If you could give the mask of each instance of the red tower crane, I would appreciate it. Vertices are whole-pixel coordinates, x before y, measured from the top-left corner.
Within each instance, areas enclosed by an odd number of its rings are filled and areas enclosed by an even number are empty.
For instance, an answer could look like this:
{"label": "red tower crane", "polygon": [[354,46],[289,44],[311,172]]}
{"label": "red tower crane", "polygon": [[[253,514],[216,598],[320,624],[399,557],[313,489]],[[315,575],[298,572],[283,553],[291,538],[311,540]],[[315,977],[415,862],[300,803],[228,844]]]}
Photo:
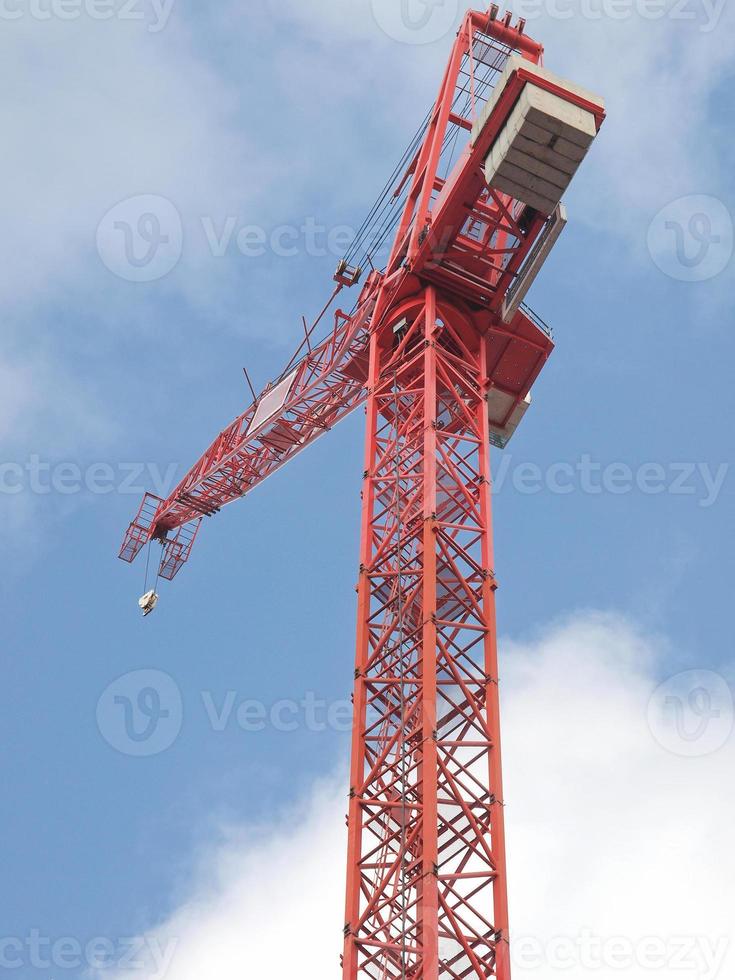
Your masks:
{"label": "red tower crane", "polygon": [[[367,420],[362,507],[343,964],[343,980],[429,980],[510,976],[509,935],[500,733],[489,444],[504,447],[530,403],[531,388],[554,347],[549,329],[521,302],[567,220],[561,198],[605,118],[603,100],[542,68],[543,49],[494,4],[485,12],[469,11],[462,22],[434,105],[336,274],[335,293],[285,370],[226,428],[166,500],[147,494],[125,537],[119,556],[130,563],[152,539],[162,543],[159,576],[171,580],[187,561],[202,520],[250,491],[359,405],[366,405]],[[352,311],[335,310],[332,328],[319,344],[311,339],[338,292],[357,283],[364,265],[372,267]],[[372,262],[389,234],[394,240],[386,262],[377,270]]]}

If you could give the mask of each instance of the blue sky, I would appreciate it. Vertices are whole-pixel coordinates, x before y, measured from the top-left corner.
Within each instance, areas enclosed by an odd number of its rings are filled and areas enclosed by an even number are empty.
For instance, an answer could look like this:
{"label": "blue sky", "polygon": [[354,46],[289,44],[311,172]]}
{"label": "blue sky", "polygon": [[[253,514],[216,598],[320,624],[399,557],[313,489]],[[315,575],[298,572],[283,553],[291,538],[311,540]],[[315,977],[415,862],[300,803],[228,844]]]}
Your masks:
{"label": "blue sky", "polygon": [[[314,314],[330,290],[339,226],[357,227],[431,102],[451,44],[451,33],[396,39],[394,13],[381,2],[219,3],[211,10],[180,0],[169,7],[140,1],[132,19],[119,3],[108,21],[80,3],[77,17],[40,19],[33,4],[4,4],[0,37],[3,151],[0,397],[3,663],[0,741],[6,790],[0,808],[3,849],[0,938],[10,937],[0,972],[14,978],[74,978],[96,974],[87,956],[34,954],[30,937],[109,940],[111,973],[129,978],[119,962],[126,938],[163,928],[223,977],[261,975],[259,936],[268,934],[252,901],[253,882],[286,914],[294,888],[314,888],[314,977],[335,966],[340,936],[339,816],[348,734],[335,718],[351,686],[363,417],[359,412],[240,504],[208,523],[186,568],[145,622],[137,614],[144,569],[116,561],[119,542],[144,490],[170,467],[179,477],[248,400],[243,365],[258,385],[277,375],[301,339],[300,314]],[[644,0],[621,5],[526,4],[530,32],[546,43],[546,66],[606,96],[610,115],[569,196],[570,223],[529,299],[555,330],[557,349],[534,392],[535,404],[506,453],[496,455],[496,528],[502,650],[511,681],[507,715],[515,774],[518,918],[536,936],[528,856],[539,840],[537,787],[551,767],[577,807],[557,802],[559,849],[589,875],[588,854],[600,854],[599,893],[661,880],[647,903],[664,905],[682,883],[667,879],[651,844],[665,815],[682,806],[669,838],[723,905],[728,777],[732,770],[733,556],[732,232],[733,10],[689,0],[650,20]],[[119,278],[97,250],[111,208],[143,194],[164,198],[181,218],[182,255],[169,274],[148,283]],[[167,749],[139,758],[121,750],[105,693],[117,679],[144,669],[169,674],[182,707],[181,730]],[[692,690],[706,689],[719,716],[693,756],[646,716],[648,700],[662,682],[698,721]],[[607,827],[599,800],[611,778],[645,796],[621,802],[619,852],[638,854],[636,869],[622,884],[590,826]],[[557,930],[618,935],[610,904],[597,894],[592,912],[563,901]],[[235,235],[256,226],[268,243],[259,257],[242,254]],[[168,976],[185,980],[196,959],[176,954]],[[207,239],[229,227],[234,235],[219,257]],[[606,763],[594,767],[578,753],[588,739]],[[696,918],[682,893],[671,922]],[[284,226],[295,230],[291,255],[276,246]],[[640,934],[660,935],[666,925],[640,922]],[[549,737],[559,747],[551,761],[543,753]],[[313,876],[325,873],[323,905]],[[137,673],[112,694],[135,689]]]}

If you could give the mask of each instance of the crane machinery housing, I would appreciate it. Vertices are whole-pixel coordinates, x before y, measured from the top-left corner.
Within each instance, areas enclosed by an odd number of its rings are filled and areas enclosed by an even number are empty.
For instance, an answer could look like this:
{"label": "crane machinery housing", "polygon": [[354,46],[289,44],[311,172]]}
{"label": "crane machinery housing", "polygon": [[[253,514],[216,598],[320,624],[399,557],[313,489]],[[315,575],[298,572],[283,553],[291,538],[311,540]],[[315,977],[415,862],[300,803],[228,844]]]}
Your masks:
{"label": "crane machinery housing", "polygon": [[[487,12],[467,11],[454,42],[437,99],[337,271],[333,295],[283,372],[223,431],[166,500],[147,493],[125,536],[119,557],[130,563],[154,539],[163,546],[157,576],[171,581],[189,559],[202,520],[249,492],[360,405],[366,407],[366,423],[348,826],[347,881],[341,964],[343,980],[509,980],[511,970],[499,708],[495,570],[492,529],[490,446],[505,447],[529,408],[531,389],[554,347],[550,331],[523,300],[567,221],[562,197],[605,119],[604,100],[543,68],[543,47],[526,34],[524,25],[492,4]],[[357,285],[370,266],[356,303],[348,313],[338,308],[323,340],[312,339],[340,291]],[[376,269],[372,261],[383,244],[392,242],[386,262]],[[158,601],[155,589],[140,600],[146,615]]]}

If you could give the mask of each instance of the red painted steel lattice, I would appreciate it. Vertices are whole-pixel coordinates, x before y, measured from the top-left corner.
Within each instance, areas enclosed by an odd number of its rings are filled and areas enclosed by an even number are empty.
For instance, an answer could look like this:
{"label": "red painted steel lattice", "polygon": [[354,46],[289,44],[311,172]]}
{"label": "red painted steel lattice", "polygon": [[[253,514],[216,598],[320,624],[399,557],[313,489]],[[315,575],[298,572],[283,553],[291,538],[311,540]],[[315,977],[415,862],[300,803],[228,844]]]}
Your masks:
{"label": "red painted steel lattice", "polygon": [[345,938],[344,978],[506,976],[508,932],[499,730],[494,577],[492,553],[487,404],[488,346],[457,309],[438,300],[430,286],[416,305],[400,315],[408,324],[396,335],[389,324],[372,342],[360,579]]}
{"label": "red painted steel lattice", "polygon": [[[285,371],[216,440],[165,501],[148,493],[126,534],[119,557],[131,562],[154,538],[164,545],[158,574],[172,580],[188,559],[202,520],[245,495],[357,407],[367,403],[348,843],[347,893],[342,962],[343,980],[509,980],[510,974],[491,511],[489,400],[507,414],[492,424],[501,431],[515,418],[554,347],[546,326],[525,307],[503,319],[503,304],[551,221],[536,210],[486,185],[483,164],[525,85],[526,67],[513,68],[485,124],[472,129],[513,50],[534,64],[542,61],[542,48],[492,5],[488,13],[468,12],[457,35],[437,99],[380,208],[374,210],[335,277],[338,292],[355,284],[388,234],[395,234],[384,268],[371,270],[352,313],[336,312],[328,337],[312,348],[310,332]],[[537,74],[533,83],[593,114],[599,129],[604,110]],[[385,207],[391,220],[368,240]]]}

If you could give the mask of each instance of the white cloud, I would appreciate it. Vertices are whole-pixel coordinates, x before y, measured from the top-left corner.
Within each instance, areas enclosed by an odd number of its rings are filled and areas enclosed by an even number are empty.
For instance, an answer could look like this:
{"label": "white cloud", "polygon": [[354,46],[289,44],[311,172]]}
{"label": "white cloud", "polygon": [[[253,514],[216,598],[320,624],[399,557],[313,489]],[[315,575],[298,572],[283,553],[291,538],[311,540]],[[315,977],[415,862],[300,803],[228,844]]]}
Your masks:
{"label": "white cloud", "polygon": [[[310,216],[329,226],[361,217],[436,91],[453,32],[428,45],[399,44],[386,33],[384,13],[395,0],[369,0],[335,5],[333,0],[279,0],[263,6],[230,1],[190,17],[177,5],[163,31],[151,34],[146,23],[120,20],[4,20],[0,40],[0,83],[9,95],[0,105],[4,149],[0,161],[0,260],[3,270],[0,295],[6,334],[23,338],[23,356],[3,361],[0,430],[5,460],[19,457],[12,439],[23,429],[32,452],[65,441],[73,453],[89,452],[106,430],[111,446],[117,425],[104,417],[112,413],[90,388],[90,379],[118,369],[117,356],[133,360],[140,351],[111,346],[137,330],[141,340],[168,338],[167,356],[185,361],[190,356],[185,334],[205,320],[279,345],[298,334],[298,315],[317,309],[334,261],[307,259],[320,285],[294,287],[305,266],[289,260],[251,261],[230,248],[227,258],[214,258],[201,222],[205,216],[220,230],[231,217],[237,225],[300,223]],[[730,40],[735,9],[689,0],[689,8],[720,11],[718,30],[704,31],[701,23],[668,18],[530,18],[528,29],[547,44],[547,65],[606,95],[610,112],[601,139],[571,192],[572,219],[610,232],[631,247],[626,253],[654,273],[646,248],[647,225],[667,199],[693,193],[723,195],[724,177],[711,136],[717,132],[712,99],[735,58]],[[183,258],[170,275],[150,286],[122,281],[106,270],[96,252],[95,235],[100,219],[119,201],[142,194],[162,195],[174,204],[183,221]],[[691,290],[700,317],[717,322],[708,309],[723,290]],[[118,368],[144,387],[149,376],[125,363]],[[61,339],[50,359],[44,337],[53,329]],[[32,514],[33,503],[15,501],[16,511]],[[243,303],[244,281],[251,296]]]}
{"label": "white cloud", "polygon": [[[99,20],[84,13],[68,21],[56,16],[40,21],[32,12],[50,5],[6,5],[24,16],[0,20],[0,84],[7,95],[0,104],[3,152],[0,156],[0,266],[0,308],[3,314],[3,350],[0,360],[0,450],[3,464],[16,468],[36,453],[46,460],[96,458],[113,444],[120,427],[101,392],[106,372],[124,372],[110,338],[123,326],[126,334],[152,324],[151,295],[106,271],[96,251],[95,232],[102,217],[114,204],[133,195],[152,194],[168,197],[191,225],[200,213],[228,214],[233,202],[257,195],[274,175],[261,162],[257,142],[231,122],[238,105],[235,91],[196,52],[194,42],[177,15],[158,33],[149,31],[150,23],[126,19]],[[199,307],[211,302],[213,313],[229,293],[219,287],[227,272],[222,263],[203,262],[195,238],[185,252],[175,288],[163,280],[158,298],[177,296]],[[21,539],[28,552],[30,529],[45,525],[77,504],[74,500],[10,493],[2,489],[3,542]]]}
{"label": "white cloud", "polygon": [[54,463],[78,459],[85,455],[100,456],[117,434],[116,425],[109,420],[93,383],[82,389],[46,349],[36,345],[32,351],[0,352],[0,508],[2,515],[0,526],[0,545],[14,556],[10,566],[14,573],[25,569],[53,523],[79,506],[81,496],[52,494],[44,487],[39,490],[32,476],[33,467],[47,469]]}
{"label": "white cloud", "polygon": [[76,383],[53,358],[50,352],[36,348],[33,354],[22,352],[0,355],[0,439],[4,454],[23,452],[57,457],[79,451],[82,445],[92,448],[107,443],[115,428],[107,422],[93,385],[81,392]]}
{"label": "white cloud", "polygon": [[[666,201],[687,194],[724,192],[728,175],[712,139],[721,132],[712,99],[735,67],[735,52],[731,40],[735,26],[735,7],[721,0],[518,0],[501,6],[528,17],[527,32],[545,44],[547,67],[606,97],[608,116],[598,147],[575,182],[571,199],[577,203],[574,218],[634,240],[642,250],[646,246],[641,231]],[[358,36],[367,41],[399,94],[410,83],[415,94],[430,77],[437,86],[454,31],[448,30],[439,41],[421,47],[394,42],[381,27],[394,0],[366,0],[354,5],[341,5],[338,16],[329,0],[312,0],[306,5],[292,1],[291,6],[302,10],[297,16],[308,20],[314,33],[325,30],[331,43]],[[445,9],[458,9],[457,23],[465,5],[448,2],[436,7],[438,18],[445,18]],[[368,58],[359,72],[366,76],[371,70]],[[470,5],[485,10],[488,4],[478,1]]]}
{"label": "white cloud", "polygon": [[[335,4],[329,0],[285,0],[265,6],[225,3],[200,14],[200,28],[176,6],[163,32],[151,33],[143,22],[22,18],[4,22],[0,45],[0,82],[13,96],[0,105],[4,152],[0,161],[3,280],[0,302],[7,307],[52,303],[62,297],[88,311],[98,309],[105,324],[141,319],[141,290],[106,273],[95,251],[95,231],[102,216],[118,202],[139,194],[161,194],[176,206],[185,224],[182,264],[156,290],[159,297],[182,298],[215,322],[241,322],[242,273],[264,284],[263,297],[279,292],[292,270],[280,261],[277,275],[230,252],[231,262],[213,257],[200,221],[207,216],[220,228],[229,216],[267,226],[312,215],[331,223],[354,217],[355,201],[369,203],[393,164],[392,145],[399,153],[435,93],[454,32],[448,29],[435,43],[415,46],[394,41],[384,29],[388,0]],[[722,194],[723,176],[712,141],[711,97],[732,67],[735,55],[729,41],[735,8],[689,0],[701,20],[647,19],[637,14],[645,0],[615,0],[633,12],[624,18],[582,16],[579,3],[522,0],[517,10],[530,9],[529,29],[547,44],[547,65],[606,95],[610,111],[599,145],[570,195],[575,218],[632,239],[645,262],[645,227],[665,202],[682,194]],[[249,53],[241,59],[214,58],[224,41]],[[274,328],[249,317],[248,331],[271,336]],[[268,60],[252,43],[259,36],[272,55]],[[549,16],[556,9],[574,11],[570,19]],[[718,30],[702,30],[718,12]]]}
{"label": "white cloud", "polygon": [[[68,290],[87,305],[106,306],[86,285],[90,271],[102,274],[118,305],[136,303],[139,291],[108,277],[94,251],[96,225],[111,206],[133,195],[160,194],[174,202],[184,221],[185,247],[181,267],[161,287],[160,295],[180,296],[217,319],[238,316],[235,298],[242,286],[230,263],[212,257],[200,221],[205,215],[221,226],[229,215],[266,224],[326,212],[330,221],[362,199],[369,203],[394,161],[384,162],[383,147],[394,145],[400,150],[435,93],[454,32],[448,29],[435,43],[415,46],[396,42],[385,31],[386,0],[335,5],[331,0],[285,0],[265,6],[228,3],[198,15],[213,38],[241,47],[248,55],[218,64],[203,38],[192,36],[198,25],[176,7],[163,32],[151,33],[143,22],[22,18],[4,22],[0,45],[0,82],[13,96],[0,105],[4,152],[0,161],[3,283],[0,303],[48,302]],[[531,13],[528,30],[546,43],[548,66],[607,96],[610,113],[599,145],[572,192],[576,218],[634,239],[642,254],[646,246],[641,231],[666,201],[688,193],[721,194],[724,176],[713,145],[712,96],[732,68],[735,55],[730,41],[735,7],[692,0],[685,9],[699,14],[699,20],[642,17],[645,0],[605,0],[629,16],[583,16],[580,8],[598,8],[602,1],[518,0],[517,9]],[[266,60],[252,42],[260,36],[273,56]],[[554,10],[572,11],[572,18],[552,16]],[[703,30],[718,14],[717,30]]]}
{"label": "white cloud", "polygon": [[[623,936],[637,944],[646,937],[656,937],[671,945],[675,937],[696,937],[716,943],[723,936],[735,941],[723,898],[735,868],[735,857],[727,842],[735,789],[725,781],[735,759],[733,738],[721,752],[694,759],[671,753],[654,739],[647,723],[647,708],[664,651],[662,641],[647,637],[616,617],[589,615],[558,625],[533,642],[505,646],[506,698],[507,789],[514,925],[516,936],[534,937],[547,944],[555,937],[578,937],[586,928],[605,940]],[[620,972],[626,977],[642,978],[648,972],[640,967]],[[587,974],[580,965],[565,972],[574,980]],[[706,976],[686,969],[681,977]],[[729,968],[735,964],[735,949],[730,949]],[[675,731],[667,747],[676,748]],[[618,975],[610,968],[600,976]]]}
{"label": "white cloud", "polygon": [[[295,802],[288,816],[278,815],[270,827],[246,828],[241,831],[225,831],[226,840],[202,860],[189,896],[167,922],[147,936],[142,956],[149,959],[142,973],[121,972],[119,980],[136,976],[163,980],[162,960],[166,961],[166,950],[173,952],[167,980],[197,980],[211,976],[223,980],[267,977],[272,980],[294,976],[294,962],[298,961],[298,974],[305,980],[338,976],[339,934],[343,897],[345,777],[318,782],[309,798]],[[109,980],[108,972],[99,974]]]}
{"label": "white cloud", "polygon": [[99,310],[101,320],[129,323],[139,317],[140,287],[117,280],[104,267],[96,252],[95,233],[101,218],[117,203],[138,195],[159,195],[172,202],[184,220],[186,240],[178,275],[161,283],[159,297],[179,296],[199,307],[215,298],[227,273],[222,262],[213,262],[196,227],[201,215],[225,216],[261,197],[281,173],[275,148],[268,146],[265,153],[256,132],[239,121],[240,93],[217,67],[210,65],[192,23],[176,8],[164,30],[152,34],[146,22],[125,19],[99,20],[85,15],[73,20],[23,18],[4,22],[0,41],[0,84],[11,96],[0,105],[4,149],[0,163],[2,237],[0,255],[4,273],[0,290],[0,304],[20,314],[47,310],[62,300],[89,315]]}
{"label": "white cloud", "polygon": [[[598,144],[572,188],[573,218],[633,240],[639,257],[645,248],[645,230],[661,206],[678,197],[694,194],[722,194],[727,186],[725,168],[719,160],[716,139],[719,127],[714,97],[735,66],[735,52],[729,42],[735,23],[735,9],[730,5],[667,1],[657,5],[663,16],[650,20],[640,14],[651,6],[640,0],[617,3],[623,18],[583,16],[581,10],[613,9],[615,3],[589,2],[545,5],[547,9],[572,8],[576,14],[566,21],[548,17],[530,22],[529,29],[544,36],[547,66],[605,96],[608,113]],[[705,30],[718,13],[717,30]],[[676,12],[697,15],[698,19],[681,19]]]}
{"label": "white cloud", "polygon": [[[517,941],[515,977],[551,976],[644,979],[662,956],[683,980],[711,980],[731,974],[735,960],[730,909],[726,900],[735,872],[735,856],[730,841],[735,790],[729,777],[735,758],[733,738],[718,752],[696,759],[674,754],[676,730],[665,748],[654,739],[645,719],[666,644],[616,616],[589,613],[555,624],[530,641],[503,644],[506,790],[513,929]],[[196,980],[204,974],[227,980],[266,976],[274,980],[293,976],[297,956],[299,977],[305,980],[337,979],[343,906],[345,779],[341,777],[316,786],[309,799],[300,801],[270,829],[247,829],[215,845],[192,879],[189,893],[168,920],[149,933],[149,944],[161,950],[177,943],[166,980]],[[696,965],[676,969],[677,955]],[[144,976],[161,978],[153,963]]]}

